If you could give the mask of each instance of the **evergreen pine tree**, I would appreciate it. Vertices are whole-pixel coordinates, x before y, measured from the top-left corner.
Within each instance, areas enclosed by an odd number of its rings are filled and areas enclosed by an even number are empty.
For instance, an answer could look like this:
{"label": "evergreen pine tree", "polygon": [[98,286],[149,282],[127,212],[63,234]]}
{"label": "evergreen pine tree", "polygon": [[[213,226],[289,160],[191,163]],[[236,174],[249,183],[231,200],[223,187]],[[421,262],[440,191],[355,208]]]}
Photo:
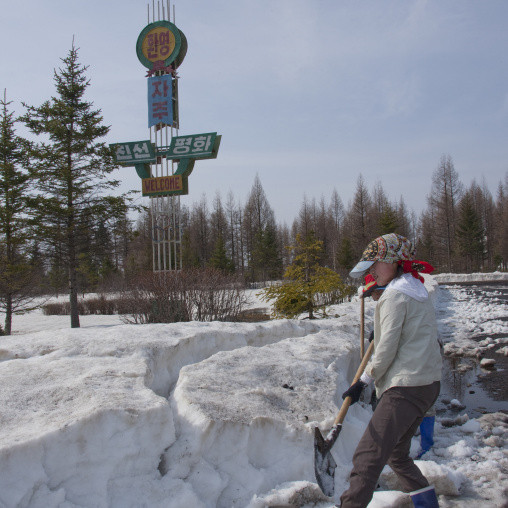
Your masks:
{"label": "evergreen pine tree", "polygon": [[276,237],[276,232],[274,228],[269,225],[259,230],[256,234],[253,246],[253,262],[257,271],[260,275],[261,280],[264,282],[267,280],[279,279],[282,274],[282,260],[278,251]]}
{"label": "evergreen pine tree", "polygon": [[196,250],[192,248],[191,242],[191,238],[189,230],[185,228],[182,238],[182,264],[184,269],[193,268],[200,268],[200,263],[199,256]]}
{"label": "evergreen pine tree", "polygon": [[89,252],[80,252],[78,255],[77,278],[79,288],[85,297],[85,291],[96,291],[98,284],[98,270],[93,261]]}
{"label": "evergreen pine tree", "polygon": [[466,191],[459,205],[459,214],[456,231],[456,235],[460,254],[465,258],[465,269],[466,273],[471,273],[474,269],[480,269],[484,245],[483,242],[484,234],[481,220],[475,209],[473,200],[470,193]]}
{"label": "evergreen pine tree", "polygon": [[221,236],[219,236],[216,242],[214,251],[208,265],[219,270],[226,273],[234,273],[234,265],[231,259],[227,255],[225,244]]}
{"label": "evergreen pine tree", "polygon": [[337,262],[340,267],[347,270],[348,272],[352,269],[355,264],[356,257],[355,257],[351,242],[348,237],[343,237],[337,254]]}
{"label": "evergreen pine tree", "polygon": [[325,316],[327,306],[339,302],[350,293],[351,288],[345,285],[339,275],[332,270],[319,265],[324,253],[323,242],[315,238],[314,233],[310,232],[305,241],[299,233],[296,239],[296,245],[287,248],[295,252],[293,263],[286,270],[285,276],[286,280],[282,285],[265,288],[260,293],[261,299],[265,301],[274,300],[273,313],[275,317],[284,318],[295,318],[304,312],[308,313],[308,319],[315,319],[315,312],[320,312]]}
{"label": "evergreen pine tree", "polygon": [[422,213],[419,220],[419,231],[416,243],[416,248],[419,259],[423,259],[433,264],[435,263],[435,253],[436,249],[435,245],[434,224],[434,219],[431,208],[427,211]]}
{"label": "evergreen pine tree", "polygon": [[0,310],[5,313],[5,334],[11,335],[12,315],[17,311],[28,310],[33,300],[33,290],[36,283],[36,268],[31,260],[31,250],[32,230],[29,220],[27,201],[29,197],[29,191],[30,177],[27,171],[22,169],[27,163],[25,147],[26,141],[15,134],[13,113],[8,111],[8,103],[4,92],[4,99],[0,103],[1,108],[0,113]]}
{"label": "evergreen pine tree", "polygon": [[379,218],[379,222],[378,235],[380,236],[386,234],[392,233],[398,230],[398,219],[397,214],[393,207],[388,204],[384,209],[381,214]]}
{"label": "evergreen pine tree", "polygon": [[30,152],[36,187],[38,191],[37,210],[40,233],[54,253],[60,248],[63,262],[68,272],[71,315],[71,327],[79,327],[78,294],[78,278],[79,254],[87,250],[85,231],[99,222],[106,223],[125,211],[128,198],[124,195],[117,197],[102,194],[119,186],[119,182],[107,178],[115,168],[109,148],[100,139],[107,135],[110,128],[104,125],[100,110],[93,109],[93,103],[85,101],[84,95],[90,83],[85,74],[87,69],[78,62],[78,51],[73,44],[66,58],[62,59],[63,68],[53,72],[57,95],[38,107],[24,105],[28,110],[22,118],[28,128],[36,135],[42,135],[48,140],[33,144]]}

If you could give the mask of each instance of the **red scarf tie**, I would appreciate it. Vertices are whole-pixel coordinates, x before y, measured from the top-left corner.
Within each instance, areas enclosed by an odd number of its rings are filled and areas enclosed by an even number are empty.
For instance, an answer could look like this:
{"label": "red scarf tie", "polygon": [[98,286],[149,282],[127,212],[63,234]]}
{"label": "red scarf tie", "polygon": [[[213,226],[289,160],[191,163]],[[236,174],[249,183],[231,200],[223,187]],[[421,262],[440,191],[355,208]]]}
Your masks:
{"label": "red scarf tie", "polygon": [[426,273],[430,273],[434,271],[434,267],[428,263],[423,261],[415,260],[410,261],[406,260],[404,261],[399,261],[398,263],[403,269],[404,273],[411,273],[413,277],[418,278],[423,284],[424,279],[418,272]]}

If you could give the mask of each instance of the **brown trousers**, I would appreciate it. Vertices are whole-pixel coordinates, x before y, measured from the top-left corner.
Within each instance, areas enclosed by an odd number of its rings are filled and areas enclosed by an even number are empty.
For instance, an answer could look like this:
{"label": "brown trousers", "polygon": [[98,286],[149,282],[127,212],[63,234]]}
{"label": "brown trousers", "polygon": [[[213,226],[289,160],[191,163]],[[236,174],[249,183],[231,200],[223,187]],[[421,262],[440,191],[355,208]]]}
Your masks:
{"label": "brown trousers", "polygon": [[409,456],[411,441],[425,414],[435,402],[439,394],[441,382],[437,381],[430,385],[415,387],[393,387],[384,392],[362,437],[353,456],[353,467],[350,477],[350,487],[341,496],[341,508],[365,508],[371,500],[380,475],[387,463],[397,475],[407,493],[429,486],[428,482]]}

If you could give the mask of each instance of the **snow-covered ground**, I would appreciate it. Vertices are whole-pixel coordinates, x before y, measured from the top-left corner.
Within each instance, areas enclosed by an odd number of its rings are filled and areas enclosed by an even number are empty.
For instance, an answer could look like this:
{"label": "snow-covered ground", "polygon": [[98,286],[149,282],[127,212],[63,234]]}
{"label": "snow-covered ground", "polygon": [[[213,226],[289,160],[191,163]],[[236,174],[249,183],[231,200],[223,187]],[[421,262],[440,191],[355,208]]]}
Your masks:
{"label": "snow-covered ground", "polygon": [[[360,403],[351,407],[333,451],[337,464],[334,500],[325,497],[315,483],[313,457],[313,429],[317,424],[324,434],[333,422],[342,401],[340,396],[352,379],[359,363],[360,305],[357,301],[333,307],[330,319],[310,321],[281,320],[258,323],[182,323],[162,325],[124,325],[117,316],[81,316],[81,329],[69,329],[69,317],[44,316],[39,312],[14,317],[12,337],[0,337],[0,508],[247,508],[290,507],[331,508],[347,484],[354,449],[371,415],[370,406]],[[418,464],[439,492],[441,507],[499,508],[508,506],[508,417],[500,412],[470,420],[463,411],[452,428],[436,423],[435,447]],[[464,328],[463,348],[468,347],[466,330],[487,324],[487,316],[508,315],[504,303],[477,311],[451,298],[450,291],[441,291],[431,276],[426,283],[436,303],[441,330],[449,341],[452,336],[445,331],[452,321]],[[400,492],[393,474],[386,468],[370,508],[412,506],[407,495]],[[367,328],[371,324],[375,304],[369,300],[365,307]],[[499,320],[497,330],[506,331],[506,321]],[[416,436],[411,450],[416,453],[419,444]]]}
{"label": "snow-covered ground", "polygon": [[469,274],[441,273],[433,276],[434,280],[441,284],[442,283],[450,283],[465,284],[473,282],[497,282],[504,281],[508,282],[508,273],[496,271],[487,273],[482,272]]}

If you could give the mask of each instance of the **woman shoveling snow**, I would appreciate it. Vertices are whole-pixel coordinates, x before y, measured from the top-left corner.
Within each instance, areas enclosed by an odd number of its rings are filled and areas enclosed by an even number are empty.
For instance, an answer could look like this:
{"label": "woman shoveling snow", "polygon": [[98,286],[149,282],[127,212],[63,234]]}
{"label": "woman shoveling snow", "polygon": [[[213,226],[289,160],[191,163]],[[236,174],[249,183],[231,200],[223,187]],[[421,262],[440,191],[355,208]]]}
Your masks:
{"label": "woman shoveling snow", "polygon": [[350,273],[351,277],[361,277],[368,269],[379,286],[387,286],[376,306],[374,321],[374,356],[368,364],[362,377],[343,394],[343,398],[350,396],[353,404],[358,401],[364,388],[374,381],[379,401],[371,420],[355,451],[349,487],[341,496],[341,508],[365,508],[371,500],[382,470],[387,463],[397,475],[405,490],[410,493],[415,507],[439,507],[435,492],[409,455],[411,441],[425,414],[434,404],[439,394],[442,362],[437,337],[437,327],[434,309],[418,272],[429,273],[433,268],[426,263],[415,260],[415,250],[409,239],[393,233],[376,238],[366,248],[360,261]]}

